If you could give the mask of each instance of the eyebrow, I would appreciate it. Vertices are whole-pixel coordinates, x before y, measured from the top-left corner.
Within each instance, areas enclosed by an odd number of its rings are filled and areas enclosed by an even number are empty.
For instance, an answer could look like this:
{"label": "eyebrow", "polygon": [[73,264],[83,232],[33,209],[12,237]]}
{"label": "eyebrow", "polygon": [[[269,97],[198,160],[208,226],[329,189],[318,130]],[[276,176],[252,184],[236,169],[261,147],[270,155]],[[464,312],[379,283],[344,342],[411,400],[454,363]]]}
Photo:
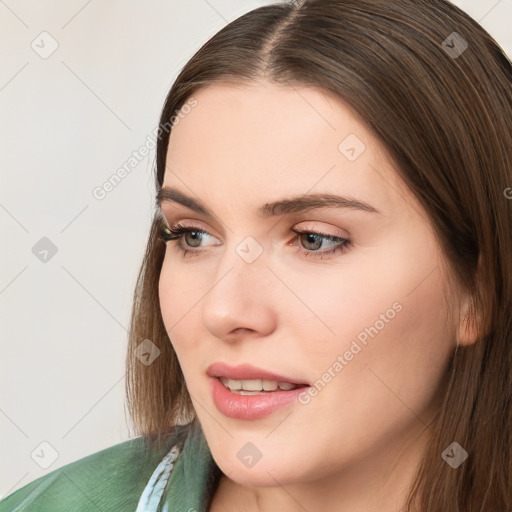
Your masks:
{"label": "eyebrow", "polygon": [[[280,200],[270,203],[266,203],[258,209],[257,214],[261,217],[268,217],[308,211],[312,209],[327,208],[348,208],[360,210],[372,213],[382,214],[378,209],[367,203],[350,197],[346,197],[330,194],[307,194]],[[206,207],[202,202],[186,195],[177,189],[170,187],[163,187],[156,193],[156,204],[159,208],[165,202],[173,202],[178,203],[196,212],[204,215],[209,218],[214,218],[214,216]]]}

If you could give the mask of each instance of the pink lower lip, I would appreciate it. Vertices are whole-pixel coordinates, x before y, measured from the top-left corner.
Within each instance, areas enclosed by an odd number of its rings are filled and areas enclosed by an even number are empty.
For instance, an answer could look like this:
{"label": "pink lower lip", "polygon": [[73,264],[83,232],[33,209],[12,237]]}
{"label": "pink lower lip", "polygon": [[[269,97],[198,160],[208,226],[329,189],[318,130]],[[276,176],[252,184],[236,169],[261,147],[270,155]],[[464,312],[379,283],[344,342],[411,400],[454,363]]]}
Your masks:
{"label": "pink lower lip", "polygon": [[221,413],[228,417],[237,419],[250,420],[258,419],[268,415],[278,408],[289,404],[297,400],[298,395],[306,389],[302,387],[287,391],[277,391],[255,395],[240,395],[232,392],[223,385],[219,378],[210,377],[213,399],[216,406]]}

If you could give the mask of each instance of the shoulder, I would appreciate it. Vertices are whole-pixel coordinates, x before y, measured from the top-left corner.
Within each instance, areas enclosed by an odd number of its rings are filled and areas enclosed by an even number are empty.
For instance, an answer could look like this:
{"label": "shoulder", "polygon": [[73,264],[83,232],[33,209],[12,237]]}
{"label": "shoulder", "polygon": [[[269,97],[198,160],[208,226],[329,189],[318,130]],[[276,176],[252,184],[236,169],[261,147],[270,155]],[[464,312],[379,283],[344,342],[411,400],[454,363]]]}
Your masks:
{"label": "shoulder", "polygon": [[0,512],[67,512],[72,511],[77,512],[95,510],[123,511],[136,509],[139,498],[159,461],[172,445],[182,440],[186,434],[186,425],[176,425],[166,434],[161,449],[153,449],[146,439],[139,437],[125,441],[92,454],[57,469],[29,483],[0,501]]}

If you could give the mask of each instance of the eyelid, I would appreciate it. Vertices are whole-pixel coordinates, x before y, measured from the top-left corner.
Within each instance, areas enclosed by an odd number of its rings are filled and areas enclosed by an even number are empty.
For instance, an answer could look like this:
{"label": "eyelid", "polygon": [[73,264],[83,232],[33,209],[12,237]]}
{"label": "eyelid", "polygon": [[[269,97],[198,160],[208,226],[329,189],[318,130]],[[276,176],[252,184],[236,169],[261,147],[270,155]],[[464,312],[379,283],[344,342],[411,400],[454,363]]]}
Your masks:
{"label": "eyelid", "polygon": [[206,231],[213,236],[212,232],[217,230],[209,224],[197,219],[178,214],[171,214],[169,215],[162,215],[162,219],[168,227],[177,226],[175,225],[180,224],[188,228],[194,228]]}
{"label": "eyelid", "polygon": [[[331,225],[333,230],[336,229],[338,232],[327,231],[320,227],[307,224],[313,222],[318,222],[324,224],[330,224],[323,221],[301,221],[291,229],[286,229],[285,232],[288,233],[291,231],[297,234],[297,230],[301,232],[312,232],[325,237],[342,238],[351,238],[351,234],[346,230],[342,230],[339,228]],[[219,238],[210,232],[210,228],[201,227],[197,220],[181,220],[169,223],[165,217],[161,217],[165,227],[169,229],[175,228],[178,224],[187,229],[195,230],[206,233],[209,236],[218,240]]]}
{"label": "eyelid", "polygon": [[[185,232],[197,232],[217,240],[219,239],[210,233],[205,229],[199,227],[192,224],[182,224],[180,220],[180,222],[172,223],[172,227],[164,220],[161,230],[168,231],[170,232],[169,235],[176,233],[184,233],[179,236],[179,238],[182,239]],[[210,245],[217,246],[222,244],[214,243]],[[176,240],[177,245],[180,245],[181,241]],[[201,240],[205,238],[205,236],[201,236]],[[192,248],[191,252],[195,251]],[[199,249],[198,251],[203,250]]]}
{"label": "eyelid", "polygon": [[[295,227],[303,223],[307,224],[307,229],[314,231],[321,229],[325,234],[325,229],[323,226],[319,228],[311,223],[318,223],[329,226],[333,231],[329,231],[329,236],[348,237],[352,236],[347,229],[342,229],[332,222],[337,216],[332,217],[333,212],[329,209],[324,215],[318,212],[310,211],[298,212],[269,225],[269,231],[273,231],[275,226],[280,224],[293,222]],[[172,203],[162,203],[159,212],[162,219],[164,219],[168,226],[174,225],[178,223],[188,222],[192,223],[192,227],[206,231],[212,236],[219,238],[210,231],[213,229],[218,233],[223,233],[225,228],[229,231],[233,231],[221,221],[217,227],[217,217],[213,218],[206,223],[193,217],[187,217],[191,213],[184,211],[180,205],[175,205]],[[332,221],[325,219],[328,215]],[[315,218],[317,215],[324,218]],[[351,213],[346,210],[345,214]]]}
{"label": "eyelid", "polygon": [[167,226],[175,225],[178,223],[191,223],[192,227],[206,231],[210,234],[212,229],[216,230],[218,232],[224,228],[224,223],[219,222],[217,226],[217,218],[210,219],[206,222],[199,219],[202,218],[200,213],[197,214],[200,218],[194,218],[194,213],[185,210],[179,205],[175,205],[167,203],[163,203],[160,207],[159,214],[160,218],[163,219]]}
{"label": "eyelid", "polygon": [[[324,221],[311,221],[307,221],[303,221],[294,226],[292,231],[296,229],[302,231],[308,231],[315,232],[322,235],[340,238],[352,238],[349,232]],[[310,225],[311,222],[319,223],[324,225],[326,224],[330,226],[330,228],[326,229],[323,226],[319,227],[314,225]]]}

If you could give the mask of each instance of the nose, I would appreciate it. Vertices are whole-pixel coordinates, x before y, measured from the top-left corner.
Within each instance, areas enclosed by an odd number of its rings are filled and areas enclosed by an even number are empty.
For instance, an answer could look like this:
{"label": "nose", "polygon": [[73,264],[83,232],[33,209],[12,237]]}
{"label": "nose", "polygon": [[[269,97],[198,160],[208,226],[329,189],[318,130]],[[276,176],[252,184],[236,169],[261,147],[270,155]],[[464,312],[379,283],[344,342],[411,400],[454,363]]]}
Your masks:
{"label": "nose", "polygon": [[277,323],[278,308],[277,299],[273,294],[276,289],[276,280],[271,271],[267,268],[265,255],[261,254],[251,263],[251,258],[247,258],[239,246],[238,251],[234,248],[226,250],[210,283],[209,289],[201,303],[201,320],[205,328],[215,337],[226,341],[233,342],[243,337],[263,337],[272,333]]}

